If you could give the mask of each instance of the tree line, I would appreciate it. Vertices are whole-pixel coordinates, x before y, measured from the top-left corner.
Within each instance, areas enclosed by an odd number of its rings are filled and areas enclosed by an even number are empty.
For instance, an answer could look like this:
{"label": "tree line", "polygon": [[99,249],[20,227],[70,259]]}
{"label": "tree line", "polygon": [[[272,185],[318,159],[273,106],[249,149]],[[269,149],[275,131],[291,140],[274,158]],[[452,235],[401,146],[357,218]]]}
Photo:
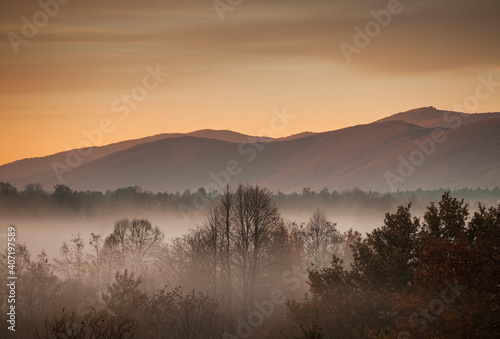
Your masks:
{"label": "tree line", "polygon": [[[121,214],[125,211],[144,211],[176,214],[180,214],[183,207],[188,210],[197,209],[196,213],[205,213],[225,192],[208,192],[203,188],[194,191],[186,190],[182,192],[155,192],[146,191],[137,186],[133,186],[104,192],[96,191],[79,191],[62,184],[55,185],[51,191],[46,191],[40,183],[28,183],[21,191],[7,182],[0,182],[0,212],[7,215],[17,215],[41,219],[57,216],[66,217],[97,217]],[[326,188],[318,192],[306,187],[299,193],[270,192],[271,198],[281,210],[313,210],[319,207],[326,210],[331,210],[338,215],[343,214],[364,214],[368,215],[372,212],[391,210],[402,204],[413,203],[417,208],[422,209],[432,201],[438,200],[446,189],[408,191],[392,193],[366,192],[356,188],[342,192],[330,191]],[[453,191],[454,195],[470,201],[482,201],[491,202],[500,201],[500,187],[490,189],[478,188],[474,189],[466,188]],[[200,200],[206,202],[202,209],[198,208]]]}
{"label": "tree line", "polygon": [[[430,203],[422,220],[411,215],[411,204],[399,206],[394,213],[387,213],[382,225],[364,236],[353,230],[340,233],[322,210],[317,209],[306,223],[298,224],[283,219],[271,192],[258,186],[241,185],[234,189],[228,187],[214,201],[207,212],[203,223],[180,237],[167,242],[162,232],[146,219],[123,218],[116,221],[112,233],[105,236],[92,233],[88,243],[78,233],[62,244],[59,257],[50,261],[44,252],[33,258],[25,245],[17,245],[18,304],[18,332],[40,338],[292,338],[361,338],[494,337],[498,331],[500,312],[498,294],[500,205],[487,208],[481,204],[471,216],[468,204],[445,191],[438,203]],[[4,318],[7,306],[3,297],[1,310]],[[0,270],[5,270],[7,266],[4,254]],[[7,293],[6,286],[0,286],[3,296]]]}

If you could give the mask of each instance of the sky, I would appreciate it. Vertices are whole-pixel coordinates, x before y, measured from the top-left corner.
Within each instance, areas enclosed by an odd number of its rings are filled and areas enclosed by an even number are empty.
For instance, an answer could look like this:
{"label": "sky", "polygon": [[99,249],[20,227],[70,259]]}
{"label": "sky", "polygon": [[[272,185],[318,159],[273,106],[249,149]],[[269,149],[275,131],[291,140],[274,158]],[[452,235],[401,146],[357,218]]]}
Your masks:
{"label": "sky", "polygon": [[[269,127],[276,110],[295,116],[287,125],[272,131],[277,138],[305,131],[321,132],[374,121],[399,112],[425,106],[454,111],[462,105],[468,113],[500,111],[500,95],[496,91],[500,81],[500,19],[500,1],[496,0],[217,0],[48,0],[32,1],[0,0],[0,165],[27,157],[41,156],[89,145],[100,145],[162,133],[187,132],[203,129],[227,129],[256,136]],[[477,87],[486,81],[490,83],[490,92],[477,92]]]}

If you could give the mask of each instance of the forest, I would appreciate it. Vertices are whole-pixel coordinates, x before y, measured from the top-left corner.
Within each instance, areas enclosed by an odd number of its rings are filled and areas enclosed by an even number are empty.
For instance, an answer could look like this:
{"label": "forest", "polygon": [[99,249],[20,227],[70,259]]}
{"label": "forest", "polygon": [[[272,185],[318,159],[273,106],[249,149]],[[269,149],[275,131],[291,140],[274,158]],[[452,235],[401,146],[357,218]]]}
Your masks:
{"label": "forest", "polygon": [[[143,217],[117,217],[111,233],[83,235],[78,233],[60,244],[59,257],[49,258],[45,252],[33,253],[22,242],[16,245],[16,335],[21,338],[378,338],[421,338],[494,337],[499,331],[500,310],[498,277],[500,254],[500,203],[474,206],[444,190],[382,194],[355,190],[347,192],[312,192],[306,188],[299,194],[273,193],[261,186],[243,185],[217,193],[198,192],[181,194],[144,192],[136,187],[106,193],[74,191],[59,184],[51,194],[33,183],[21,191],[4,182],[0,186],[1,211],[29,212],[34,218],[57,212],[82,216],[104,214],[116,209],[121,212],[130,205],[142,204],[155,209],[178,208],[179,204],[191,205],[198,193],[208,198],[201,224],[170,240],[159,228]],[[364,234],[354,228],[340,233],[334,219],[321,208],[316,208],[305,223],[283,219],[281,210],[291,204],[298,208],[317,200],[327,205],[335,201],[339,209],[354,203],[360,208],[386,209],[385,219],[376,222],[381,225]],[[464,190],[459,195],[472,200],[489,199],[498,201],[498,188],[491,190]],[[8,277],[8,251],[0,259],[1,276]],[[9,304],[4,296],[0,304],[4,325],[8,321]],[[427,201],[422,217],[417,217],[413,212],[415,202]],[[9,286],[0,284],[2,296],[9,295]],[[8,329],[2,325],[0,336],[6,337]]]}
{"label": "forest", "polygon": [[[40,183],[32,183],[25,185],[24,189],[19,190],[8,182],[0,182],[0,212],[5,215],[20,216],[37,219],[52,218],[72,218],[76,217],[89,218],[113,215],[122,215],[124,211],[128,212],[132,211],[163,214],[182,213],[183,209],[189,216],[194,208],[199,212],[206,212],[212,204],[218,200],[223,192],[208,192],[203,188],[181,192],[151,192],[136,186],[125,187],[104,192],[74,190],[63,184],[55,185],[53,190],[45,190]],[[367,214],[371,211],[387,211],[393,209],[402,204],[406,205],[411,202],[416,208],[423,211],[430,202],[439,200],[446,189],[406,191],[391,193],[383,193],[368,191],[363,191],[357,188],[340,192],[330,191],[326,188],[318,192],[314,191],[305,186],[300,193],[269,192],[269,195],[281,211],[286,210],[320,208],[331,211],[337,215],[349,212]],[[451,194],[465,199],[469,202],[484,202],[492,204],[500,200],[500,188],[496,187],[492,189],[484,188],[472,189],[468,188],[453,190]]]}

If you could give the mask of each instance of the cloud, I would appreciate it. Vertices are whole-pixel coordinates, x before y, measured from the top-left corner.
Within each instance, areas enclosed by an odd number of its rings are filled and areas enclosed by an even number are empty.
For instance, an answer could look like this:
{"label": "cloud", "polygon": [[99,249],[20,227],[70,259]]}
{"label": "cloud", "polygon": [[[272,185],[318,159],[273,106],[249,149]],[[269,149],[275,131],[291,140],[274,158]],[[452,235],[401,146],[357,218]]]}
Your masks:
{"label": "cloud", "polygon": [[[358,55],[354,55],[352,64],[347,63],[339,47],[340,42],[352,43],[355,34],[354,27],[362,27],[373,18],[369,11],[386,9],[388,1],[382,0],[272,0],[244,0],[242,5],[227,13],[225,22],[221,22],[210,1],[200,0],[167,1],[153,0],[141,1],[88,0],[70,2],[27,44],[22,46],[19,55],[13,52],[6,37],[0,43],[0,96],[9,96],[8,104],[12,104],[17,96],[27,98],[31,95],[49,95],[79,93],[118,93],[135,85],[147,65],[159,63],[173,73],[165,88],[213,82],[215,78],[244,86],[251,83],[268,81],[272,73],[281,74],[285,88],[295,68],[298,72],[305,72],[304,64],[329,70],[318,83],[328,82],[338,87],[331,73],[343,68],[353,76],[352,81],[363,81],[366,76],[383,78],[392,77],[409,78],[426,74],[453,74],[456,78],[463,74],[478,74],[499,68],[500,45],[497,41],[500,31],[500,21],[496,18],[500,10],[500,3],[496,0],[435,0],[401,1],[404,10],[392,18],[391,23]],[[5,9],[0,15],[0,35],[4,37],[11,31],[20,32],[23,16],[29,18],[41,8],[34,2],[6,1]],[[267,74],[253,72],[249,70],[266,70]]]}
{"label": "cloud", "polygon": [[[64,56],[80,64],[79,55],[88,55],[96,61],[83,65],[88,69],[99,66],[98,57],[118,59],[136,57],[139,63],[142,58],[164,57],[169,61],[188,68],[190,60],[201,61],[209,68],[227,62],[245,64],[264,61],[275,62],[297,58],[313,58],[321,62],[346,63],[339,47],[340,42],[353,43],[355,25],[362,28],[371,19],[370,11],[384,9],[388,1],[359,0],[353,1],[263,1],[259,0],[245,1],[233,11],[226,13],[228,19],[220,23],[210,1],[196,0],[177,2],[149,0],[141,2],[131,1],[91,1],[71,2],[60,10],[60,14],[35,38],[31,46],[26,45],[23,52],[34,58],[42,58],[47,50],[62,50]],[[500,2],[493,0],[465,1],[443,0],[421,0],[412,2],[402,1],[405,10],[393,19],[360,55],[355,55],[352,67],[371,71],[413,73],[466,69],[472,67],[491,68],[498,64],[500,46],[497,42],[500,25],[497,15],[500,11]],[[12,4],[2,16],[4,24],[1,29],[2,36],[17,23],[21,26],[20,16],[23,12],[29,18],[39,7],[9,0]],[[7,55],[3,55],[9,64],[16,63]],[[4,40],[2,48],[8,48],[8,41]]]}

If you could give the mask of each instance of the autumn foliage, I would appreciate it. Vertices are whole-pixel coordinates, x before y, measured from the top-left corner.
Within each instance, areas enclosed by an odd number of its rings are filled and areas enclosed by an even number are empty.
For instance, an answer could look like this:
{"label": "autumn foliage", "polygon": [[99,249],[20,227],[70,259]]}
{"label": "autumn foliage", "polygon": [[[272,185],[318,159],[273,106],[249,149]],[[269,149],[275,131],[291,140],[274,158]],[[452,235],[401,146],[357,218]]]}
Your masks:
{"label": "autumn foliage", "polygon": [[[341,234],[321,209],[316,210],[307,222],[300,224],[284,220],[269,191],[260,187],[247,185],[225,191],[210,208],[203,224],[168,242],[161,231],[146,219],[120,219],[115,222],[112,233],[106,236],[91,234],[89,252],[80,233],[61,245],[59,258],[50,261],[45,252],[33,258],[25,244],[17,247],[18,334],[22,337],[56,338],[380,338],[494,338],[499,332],[500,307],[499,294],[500,205],[488,208],[480,204],[473,213],[468,204],[445,193],[437,204],[430,203],[422,219],[412,216],[412,205],[399,206],[394,213],[386,213],[383,225],[363,236],[354,230]],[[7,268],[5,255],[0,258],[0,270]],[[4,316],[8,305],[3,301],[0,306]],[[7,336],[6,327],[1,327],[0,337]],[[2,295],[8,292],[5,285],[0,287]]]}
{"label": "autumn foliage", "polygon": [[288,321],[292,328],[291,333],[297,333],[302,328],[317,326],[323,330],[326,338],[362,338],[371,337],[394,338],[466,338],[475,337],[492,338],[499,333],[500,305],[499,297],[500,257],[500,206],[487,209],[480,205],[477,212],[469,217],[469,206],[445,193],[438,205],[431,204],[428,208],[421,226],[419,219],[411,217],[410,206],[399,208],[396,213],[386,215],[384,226],[376,229],[352,245],[354,261],[347,269],[338,258],[334,257],[330,267],[319,270],[309,270],[310,296],[301,302],[292,301],[288,302]]}

